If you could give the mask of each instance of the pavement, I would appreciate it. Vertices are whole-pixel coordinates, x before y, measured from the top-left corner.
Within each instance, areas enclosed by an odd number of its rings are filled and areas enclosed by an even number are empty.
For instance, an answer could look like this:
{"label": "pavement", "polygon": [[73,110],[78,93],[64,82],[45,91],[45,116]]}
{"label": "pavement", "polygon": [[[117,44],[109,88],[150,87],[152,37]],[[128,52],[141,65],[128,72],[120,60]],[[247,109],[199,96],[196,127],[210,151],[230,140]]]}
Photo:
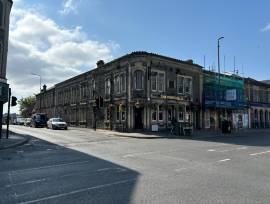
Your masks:
{"label": "pavement", "polygon": [[6,131],[4,128],[2,131],[2,138],[0,140],[0,150],[4,150],[5,149],[17,147],[26,143],[29,141],[30,137],[29,137],[26,135],[18,134],[11,132],[9,133],[9,137],[10,138],[6,139]]}
{"label": "pavement", "polygon": [[236,137],[226,135],[195,138],[184,138],[178,139],[166,137],[162,139],[143,139],[115,136],[97,131],[93,131],[88,129],[50,130],[43,128],[34,128],[18,126],[10,126],[14,133],[30,135],[31,139],[28,144],[0,151],[0,203],[10,204],[17,203],[25,204],[32,203],[60,203],[71,204],[106,203],[129,204],[152,203],[158,204],[169,203],[182,203],[195,204],[199,203],[220,204],[270,204],[270,176],[269,172],[270,164],[270,130],[259,130],[249,131]]}

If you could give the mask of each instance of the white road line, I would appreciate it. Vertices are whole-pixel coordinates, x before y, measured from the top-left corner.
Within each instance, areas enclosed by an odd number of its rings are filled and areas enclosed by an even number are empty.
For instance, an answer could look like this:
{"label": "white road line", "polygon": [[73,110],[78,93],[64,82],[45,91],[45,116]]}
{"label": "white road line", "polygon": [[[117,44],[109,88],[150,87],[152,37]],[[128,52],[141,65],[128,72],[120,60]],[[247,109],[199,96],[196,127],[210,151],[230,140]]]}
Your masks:
{"label": "white road line", "polygon": [[270,151],[266,151],[262,152],[254,153],[250,154],[250,156],[262,155],[263,154],[270,153]]}
{"label": "white road line", "polygon": [[227,159],[229,158],[217,161],[218,162],[225,162],[230,160],[232,159]]}
{"label": "white road line", "polygon": [[57,198],[71,195],[87,191],[98,189],[104,188],[116,185],[123,184],[135,181],[137,179],[135,178],[131,179],[128,179],[115,182],[106,184],[99,185],[87,188],[77,190],[66,193],[59,194],[46,197],[34,200],[22,202],[18,203],[20,204],[27,204],[39,202],[48,200]]}
{"label": "white road line", "polygon": [[50,168],[64,166],[76,164],[81,164],[88,163],[91,161],[89,160],[85,160],[87,161],[82,161],[74,162],[59,164],[54,165],[50,165],[38,167],[25,169],[18,170],[12,171],[11,172],[12,175],[17,174],[21,172],[36,170]]}
{"label": "white road line", "polygon": [[209,149],[206,151],[211,152],[217,151],[214,149]]}
{"label": "white road line", "polygon": [[45,181],[46,180],[44,177],[43,179],[33,180],[27,181],[20,183],[10,184],[5,186],[6,188],[20,185],[29,184],[30,184],[38,182]]}
{"label": "white road line", "polygon": [[123,155],[123,158],[125,158],[137,156],[151,154],[158,153],[162,153],[157,151],[151,151],[153,152],[148,152],[134,153]]}

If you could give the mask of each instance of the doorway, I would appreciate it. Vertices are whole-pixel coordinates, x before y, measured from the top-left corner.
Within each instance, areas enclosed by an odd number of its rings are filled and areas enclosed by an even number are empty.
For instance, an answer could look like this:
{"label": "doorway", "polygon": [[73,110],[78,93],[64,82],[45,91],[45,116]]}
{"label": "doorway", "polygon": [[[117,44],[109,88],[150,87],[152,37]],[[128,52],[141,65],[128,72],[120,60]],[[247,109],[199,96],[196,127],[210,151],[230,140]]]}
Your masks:
{"label": "doorway", "polygon": [[143,129],[143,108],[139,107],[141,108],[136,108],[135,106],[134,111],[134,115],[135,127],[133,128],[138,129]]}

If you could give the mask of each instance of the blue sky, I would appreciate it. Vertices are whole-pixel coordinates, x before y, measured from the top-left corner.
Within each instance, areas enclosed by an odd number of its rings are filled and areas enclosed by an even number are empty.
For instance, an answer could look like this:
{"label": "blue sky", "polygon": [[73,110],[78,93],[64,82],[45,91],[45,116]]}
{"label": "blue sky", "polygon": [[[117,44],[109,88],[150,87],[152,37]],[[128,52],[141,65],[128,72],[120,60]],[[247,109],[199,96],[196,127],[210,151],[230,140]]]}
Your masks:
{"label": "blue sky", "polygon": [[[111,60],[133,51],[147,51],[184,60],[193,59],[195,63],[203,65],[205,56],[206,68],[217,68],[217,38],[222,36],[226,37],[221,41],[221,70],[232,71],[234,58],[236,58],[236,69],[245,75],[259,80],[270,79],[270,60],[269,56],[270,50],[270,1],[264,0],[256,1],[236,0],[214,0],[172,0],[168,1],[162,0],[117,0],[113,1],[103,0],[14,0],[11,15],[7,77],[14,94],[19,98],[28,96],[39,92],[39,78],[30,74],[33,73],[42,75],[42,84],[47,84],[49,87],[59,82],[95,67],[96,61],[100,59],[107,61]],[[224,55],[226,59],[224,67]]]}
{"label": "blue sky", "polygon": [[269,52],[270,50],[270,29],[266,31],[262,31],[270,21],[269,9],[270,7],[270,2],[266,0],[262,0],[258,2],[252,1],[234,1],[230,0],[224,1],[204,0],[206,1],[176,0],[167,1],[163,0],[117,0],[113,1],[105,0],[75,0],[71,1],[72,9],[64,14],[59,12],[63,7],[64,1],[46,0],[47,1],[28,0],[24,2],[23,8],[32,7],[37,8],[40,13],[56,22],[61,27],[71,29],[77,26],[82,26],[82,31],[87,34],[90,39],[102,42],[107,42],[111,41],[117,43],[119,46],[113,54],[113,58],[118,57],[124,54],[137,50],[143,50],[157,53],[181,59],[193,59],[197,63],[203,65],[203,59],[205,54],[206,63],[206,67],[213,66],[214,63],[217,68],[216,44],[216,40],[220,35],[225,37],[221,44],[221,68],[224,69],[224,54],[227,72],[233,70],[233,58],[236,57],[236,67],[242,73],[242,67],[246,76],[250,76],[260,80],[266,79],[270,78],[270,73],[268,70],[270,66]]}
{"label": "blue sky", "polygon": [[52,17],[59,24],[67,27],[80,25],[89,36],[100,41],[106,41],[111,40],[121,45],[114,57],[122,55],[135,50],[144,50],[158,53],[182,59],[187,59],[192,58],[196,62],[203,65],[203,56],[206,55],[206,67],[217,65],[216,48],[216,40],[220,35],[225,37],[221,44],[221,66],[224,70],[224,54],[225,58],[226,70],[233,70],[233,58],[236,57],[236,67],[242,73],[242,67],[246,76],[254,77],[260,80],[270,78],[270,71],[268,71],[270,64],[269,58],[270,44],[270,31],[261,31],[270,21],[269,9],[270,5],[269,1],[236,1],[216,1],[212,0],[200,1],[180,0],[182,1],[147,0],[135,0],[137,1],[125,0],[108,1],[102,0],[81,0],[77,7],[77,12],[64,16],[58,15],[55,11],[55,1],[51,0],[46,5],[49,9],[48,15]]}

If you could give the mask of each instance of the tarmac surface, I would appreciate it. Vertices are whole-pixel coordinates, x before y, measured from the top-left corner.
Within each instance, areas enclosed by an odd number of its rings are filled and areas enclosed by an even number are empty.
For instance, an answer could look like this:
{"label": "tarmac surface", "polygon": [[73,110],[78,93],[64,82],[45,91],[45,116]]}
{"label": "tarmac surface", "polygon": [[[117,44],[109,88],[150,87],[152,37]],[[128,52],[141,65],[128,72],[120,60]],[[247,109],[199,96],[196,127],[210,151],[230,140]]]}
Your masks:
{"label": "tarmac surface", "polygon": [[30,142],[22,146],[0,151],[0,203],[146,203],[246,203],[250,204],[261,203],[270,204],[270,130],[262,130],[252,131],[236,136],[223,135],[201,138],[178,138],[142,139],[122,137],[87,129],[51,130],[40,128],[36,129],[27,127],[11,126],[12,131],[21,134],[26,134],[31,136]]}

